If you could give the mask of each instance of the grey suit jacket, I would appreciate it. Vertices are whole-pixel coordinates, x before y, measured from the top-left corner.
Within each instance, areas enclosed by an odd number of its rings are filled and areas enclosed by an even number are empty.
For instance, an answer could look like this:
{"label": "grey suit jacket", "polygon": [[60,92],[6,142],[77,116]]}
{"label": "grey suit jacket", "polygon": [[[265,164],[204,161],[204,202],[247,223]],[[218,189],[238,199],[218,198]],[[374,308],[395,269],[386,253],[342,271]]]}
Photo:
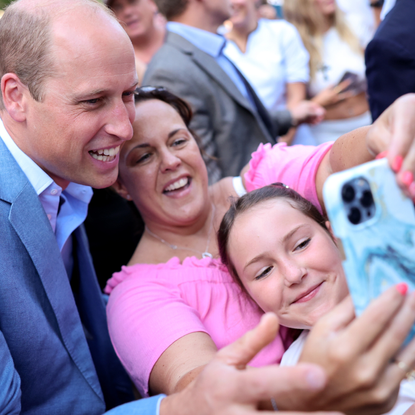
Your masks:
{"label": "grey suit jacket", "polygon": [[219,65],[214,58],[202,51],[181,36],[169,31],[165,43],[153,58],[148,67],[142,85],[162,86],[184,99],[190,104],[194,112],[194,117],[190,127],[201,138],[203,147],[207,154],[216,157],[218,160],[206,159],[210,182],[213,183],[222,177],[239,175],[240,171],[250,159],[251,153],[256,150],[260,143],[275,142],[275,137],[272,137],[260,117],[230,78]]}

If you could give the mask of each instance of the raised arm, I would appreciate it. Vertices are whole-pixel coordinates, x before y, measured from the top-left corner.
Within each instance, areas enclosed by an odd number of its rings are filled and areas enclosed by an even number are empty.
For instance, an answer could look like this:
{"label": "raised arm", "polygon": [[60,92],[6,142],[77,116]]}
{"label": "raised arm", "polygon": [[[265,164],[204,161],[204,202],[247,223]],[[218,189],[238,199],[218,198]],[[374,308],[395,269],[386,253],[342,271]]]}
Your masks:
{"label": "raised arm", "polygon": [[390,167],[397,173],[397,181],[400,187],[413,199],[415,198],[415,186],[413,178],[415,171],[415,94],[407,94],[395,101],[375,122],[372,126],[360,128],[342,136],[334,143],[331,151],[327,153],[320,165],[316,175],[316,190],[321,206],[323,206],[322,192],[323,184],[330,174],[364,163],[373,159],[382,152],[386,152]]}

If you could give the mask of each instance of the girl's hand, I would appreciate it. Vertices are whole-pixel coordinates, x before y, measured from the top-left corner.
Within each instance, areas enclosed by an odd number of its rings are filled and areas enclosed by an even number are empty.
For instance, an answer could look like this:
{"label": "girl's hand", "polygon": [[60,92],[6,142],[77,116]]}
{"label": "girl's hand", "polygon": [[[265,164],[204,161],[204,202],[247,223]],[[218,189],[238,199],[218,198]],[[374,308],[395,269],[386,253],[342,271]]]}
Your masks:
{"label": "girl's hand", "polygon": [[[297,408],[328,410],[334,408],[347,414],[366,415],[384,413],[391,409],[397,398],[400,383],[405,377],[405,371],[397,365],[397,361],[404,362],[408,369],[415,366],[415,339],[401,351],[402,344],[415,321],[415,293],[406,295],[405,283],[391,288],[373,302],[359,318],[355,318],[353,305],[350,297],[347,298],[317,323],[310,332],[299,362],[316,363],[324,368],[328,377],[327,387],[313,396],[303,395],[300,408],[297,401]],[[278,404],[283,409],[282,403]]]}

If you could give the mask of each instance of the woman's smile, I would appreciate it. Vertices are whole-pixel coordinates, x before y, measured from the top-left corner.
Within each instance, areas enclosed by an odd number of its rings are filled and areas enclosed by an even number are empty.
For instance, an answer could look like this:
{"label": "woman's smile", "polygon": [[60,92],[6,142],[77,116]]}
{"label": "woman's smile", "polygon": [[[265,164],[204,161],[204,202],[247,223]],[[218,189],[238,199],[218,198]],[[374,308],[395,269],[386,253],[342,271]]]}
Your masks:
{"label": "woman's smile", "polygon": [[169,197],[178,198],[186,196],[190,193],[191,189],[192,179],[190,176],[184,175],[176,179],[171,180],[165,185],[163,190],[163,194]]}

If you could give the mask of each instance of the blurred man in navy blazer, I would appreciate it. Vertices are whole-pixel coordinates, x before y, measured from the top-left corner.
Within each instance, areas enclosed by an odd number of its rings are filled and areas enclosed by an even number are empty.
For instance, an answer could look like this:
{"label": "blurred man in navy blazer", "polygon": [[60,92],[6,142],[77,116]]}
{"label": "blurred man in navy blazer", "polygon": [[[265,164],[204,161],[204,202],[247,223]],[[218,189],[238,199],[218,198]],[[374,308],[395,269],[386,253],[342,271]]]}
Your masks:
{"label": "blurred man in navy blazer", "polygon": [[415,14],[415,2],[411,0],[398,0],[390,12],[386,14],[385,18],[379,27],[374,37],[367,47],[365,52],[366,68],[370,109],[372,114],[373,122],[377,119],[381,113],[399,97],[407,93],[415,92],[415,32],[414,28]]}

